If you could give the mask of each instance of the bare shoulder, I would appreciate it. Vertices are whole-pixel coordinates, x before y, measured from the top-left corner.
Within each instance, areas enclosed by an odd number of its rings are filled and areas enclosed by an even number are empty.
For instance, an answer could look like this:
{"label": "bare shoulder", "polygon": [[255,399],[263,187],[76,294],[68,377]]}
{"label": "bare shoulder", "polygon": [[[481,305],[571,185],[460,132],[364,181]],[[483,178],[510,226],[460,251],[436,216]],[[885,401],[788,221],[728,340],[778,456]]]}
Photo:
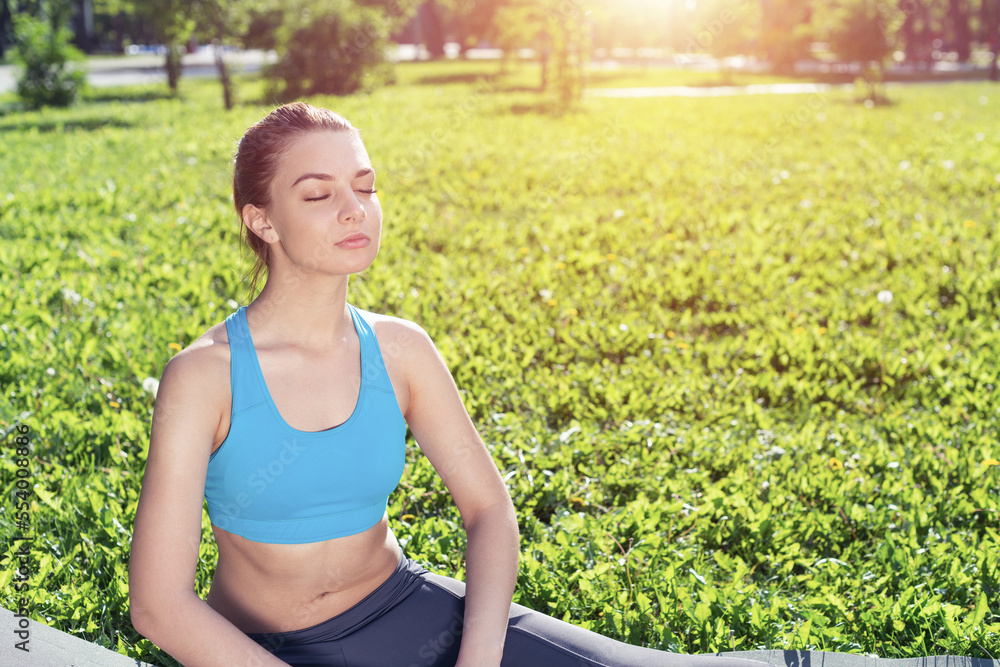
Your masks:
{"label": "bare shoulder", "polygon": [[208,401],[221,404],[220,399],[229,396],[230,372],[230,356],[227,333],[224,322],[220,322],[209,329],[187,347],[170,359],[164,368],[157,396],[158,404],[162,396],[173,402],[182,393],[187,400]]}
{"label": "bare shoulder", "polygon": [[436,350],[431,338],[421,326],[413,322],[400,318],[358,309],[372,326],[378,340],[380,349],[386,362],[395,361],[403,363],[411,361],[418,361],[422,357],[435,354]]}

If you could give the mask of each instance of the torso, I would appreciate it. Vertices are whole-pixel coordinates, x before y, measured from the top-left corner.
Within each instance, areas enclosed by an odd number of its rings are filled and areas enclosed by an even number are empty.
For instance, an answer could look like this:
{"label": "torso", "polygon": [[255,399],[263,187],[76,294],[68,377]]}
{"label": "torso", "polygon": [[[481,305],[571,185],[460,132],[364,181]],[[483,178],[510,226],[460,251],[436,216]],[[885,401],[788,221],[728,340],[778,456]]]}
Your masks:
{"label": "torso", "polygon": [[[364,598],[388,578],[400,560],[400,548],[385,516],[377,524],[358,534],[307,544],[271,544],[251,541],[213,525],[219,556],[207,603],[244,632],[283,632],[310,627],[346,610]],[[255,349],[272,399],[285,421],[299,430],[317,431],[334,427],[350,417],[358,397],[359,381],[330,382],[331,377],[360,378],[360,346],[356,333],[334,351],[317,355],[287,346],[270,347],[255,340]],[[231,405],[228,338],[224,324],[216,325],[201,338],[212,363],[206,364],[206,380],[219,387],[219,425],[209,455],[221,445],[229,432]],[[409,396],[401,358],[391,355],[382,355],[402,414],[406,414]],[[406,335],[400,324],[391,318],[368,315],[383,351],[395,336]]]}

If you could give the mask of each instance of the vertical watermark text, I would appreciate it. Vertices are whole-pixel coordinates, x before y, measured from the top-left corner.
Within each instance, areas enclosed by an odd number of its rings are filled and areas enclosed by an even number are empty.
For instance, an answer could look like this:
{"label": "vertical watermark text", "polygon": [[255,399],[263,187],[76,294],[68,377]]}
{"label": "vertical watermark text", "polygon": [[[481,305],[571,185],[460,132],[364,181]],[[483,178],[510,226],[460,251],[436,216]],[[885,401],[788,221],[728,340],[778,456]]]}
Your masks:
{"label": "vertical watermark text", "polygon": [[15,531],[10,544],[12,555],[9,566],[14,569],[10,585],[15,593],[16,607],[14,616],[13,641],[15,649],[26,652],[30,652],[30,579],[33,570],[31,504],[33,485],[31,479],[30,456],[31,435],[30,427],[24,424],[14,426],[11,448],[15,465],[15,478],[13,494],[14,510],[13,514]]}

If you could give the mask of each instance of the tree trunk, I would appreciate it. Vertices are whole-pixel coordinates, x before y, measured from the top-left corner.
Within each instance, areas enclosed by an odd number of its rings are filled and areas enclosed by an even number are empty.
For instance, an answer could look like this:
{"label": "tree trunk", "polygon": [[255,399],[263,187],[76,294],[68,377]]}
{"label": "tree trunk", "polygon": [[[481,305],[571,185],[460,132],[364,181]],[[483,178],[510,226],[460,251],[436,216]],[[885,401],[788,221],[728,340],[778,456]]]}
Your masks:
{"label": "tree trunk", "polygon": [[215,62],[219,73],[219,78],[223,88],[224,104],[227,111],[233,109],[233,93],[230,75],[224,59],[221,40],[215,38],[213,42]]}
{"label": "tree trunk", "polygon": [[77,47],[82,51],[86,53],[92,53],[94,50],[95,42],[93,15],[93,5],[92,0],[76,0],[73,5],[72,23],[75,35],[74,42]]}
{"label": "tree trunk", "polygon": [[176,44],[170,43],[166,45],[167,51],[165,61],[165,65],[169,87],[172,94],[176,95],[178,91],[178,85],[181,72],[181,63],[180,56]]}
{"label": "tree trunk", "polygon": [[989,80],[998,82],[998,56],[1000,56],[1000,0],[982,0],[980,8],[980,14],[981,40],[986,43],[992,54],[989,71]]}
{"label": "tree trunk", "polygon": [[426,0],[418,9],[417,15],[422,41],[429,54],[430,59],[435,60],[442,58],[445,54],[444,43],[444,33],[438,10],[434,0]]}
{"label": "tree trunk", "polygon": [[8,0],[0,0],[0,60],[4,57],[6,51],[8,31],[8,27],[11,21],[11,14],[8,3]]}
{"label": "tree trunk", "polygon": [[949,0],[949,18],[954,32],[955,48],[960,62],[967,62],[971,54],[971,43],[972,39],[971,30],[969,24],[969,14],[966,0]]}

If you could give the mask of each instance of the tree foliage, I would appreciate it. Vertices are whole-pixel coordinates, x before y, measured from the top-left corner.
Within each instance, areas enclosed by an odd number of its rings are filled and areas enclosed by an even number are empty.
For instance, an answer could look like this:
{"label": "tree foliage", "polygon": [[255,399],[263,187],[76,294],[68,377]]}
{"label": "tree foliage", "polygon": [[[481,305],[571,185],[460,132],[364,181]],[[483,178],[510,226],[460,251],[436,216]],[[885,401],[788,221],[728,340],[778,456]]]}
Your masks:
{"label": "tree foliage", "polygon": [[897,43],[900,29],[904,22],[901,14],[881,0],[840,0],[834,5],[828,5],[822,23],[826,28],[826,36],[832,49],[842,61],[861,63],[862,79],[867,88],[865,99],[878,103],[886,101],[883,84],[885,65]]}
{"label": "tree foliage", "polygon": [[252,13],[256,6],[255,2],[228,2],[224,0],[198,0],[191,4],[191,11],[197,22],[195,36],[209,42],[214,46],[214,58],[223,92],[223,100],[226,110],[231,109],[234,104],[234,93],[231,75],[224,57],[224,48],[228,43],[240,41],[247,31],[251,23]]}
{"label": "tree foliage", "polygon": [[176,94],[181,73],[181,60],[182,48],[195,31],[196,23],[191,12],[191,3],[184,0],[134,0],[134,5],[139,14],[152,26],[155,37],[166,47],[165,60],[164,64],[170,89]]}
{"label": "tree foliage", "polygon": [[463,54],[470,48],[477,47],[481,42],[492,41],[497,35],[496,13],[504,0],[441,0],[438,6],[443,16],[443,20],[453,39],[457,41]]}
{"label": "tree foliage", "polygon": [[497,10],[498,43],[507,51],[526,46],[534,47],[542,67],[541,90],[548,89],[550,71],[554,64],[555,82],[559,100],[562,104],[568,104],[580,99],[584,80],[584,65],[589,49],[588,10],[585,0],[509,0]]}

